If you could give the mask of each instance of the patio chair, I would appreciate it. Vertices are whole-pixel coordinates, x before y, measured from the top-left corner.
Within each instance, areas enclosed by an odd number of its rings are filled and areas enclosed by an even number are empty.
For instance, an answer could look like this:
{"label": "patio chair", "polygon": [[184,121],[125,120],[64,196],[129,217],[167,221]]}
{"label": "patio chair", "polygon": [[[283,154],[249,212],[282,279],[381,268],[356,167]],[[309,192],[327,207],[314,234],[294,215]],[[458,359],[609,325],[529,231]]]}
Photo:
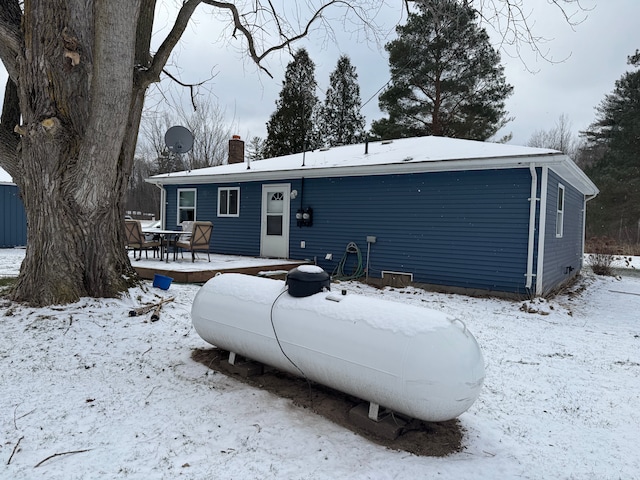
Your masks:
{"label": "patio chair", "polygon": [[193,227],[194,221],[184,221],[179,224],[181,231],[185,233],[174,236],[168,238],[167,244],[167,248],[171,248],[173,252],[174,260],[175,262],[178,249],[177,244],[178,242],[189,243]]}
{"label": "patio chair", "polygon": [[[142,250],[144,250],[147,260],[148,258],[148,250],[153,250],[154,258],[161,245],[160,241],[156,239],[147,240],[143,234],[140,221],[125,219],[126,244],[125,245],[128,250],[134,250],[134,259],[139,260],[141,259]],[[136,259],[136,250],[139,250],[139,257]]]}
{"label": "patio chair", "polygon": [[188,239],[184,240],[179,239],[176,243],[176,247],[180,249],[183,258],[183,251],[186,250],[191,251],[192,258],[192,262],[195,262],[195,253],[198,251],[207,253],[209,262],[210,262],[210,240],[213,226],[211,222],[205,222],[195,221],[192,226],[192,234]]}

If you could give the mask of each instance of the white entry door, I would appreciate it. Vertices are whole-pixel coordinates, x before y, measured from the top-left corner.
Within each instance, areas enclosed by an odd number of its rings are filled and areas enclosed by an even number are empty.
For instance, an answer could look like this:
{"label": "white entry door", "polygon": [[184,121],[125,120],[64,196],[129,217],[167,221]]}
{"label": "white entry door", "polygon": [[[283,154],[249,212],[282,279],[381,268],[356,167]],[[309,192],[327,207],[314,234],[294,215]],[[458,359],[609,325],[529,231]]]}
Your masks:
{"label": "white entry door", "polygon": [[261,231],[261,257],[288,258],[289,252],[289,230],[290,208],[290,184],[262,185],[262,208]]}

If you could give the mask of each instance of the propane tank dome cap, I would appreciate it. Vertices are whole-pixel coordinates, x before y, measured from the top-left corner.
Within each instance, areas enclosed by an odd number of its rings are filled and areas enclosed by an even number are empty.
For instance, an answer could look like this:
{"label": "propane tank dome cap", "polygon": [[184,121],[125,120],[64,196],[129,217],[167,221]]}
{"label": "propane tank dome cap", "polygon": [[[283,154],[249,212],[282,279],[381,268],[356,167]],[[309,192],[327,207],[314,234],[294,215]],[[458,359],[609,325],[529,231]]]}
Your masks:
{"label": "propane tank dome cap", "polygon": [[300,272],[312,274],[319,274],[326,273],[322,268],[316,265],[301,265],[296,268],[300,271]]}
{"label": "propane tank dome cap", "polygon": [[286,278],[286,284],[288,287],[288,292],[291,296],[298,297],[306,297],[321,292],[325,289],[330,291],[330,275],[321,268],[314,265],[302,265],[289,271]]}

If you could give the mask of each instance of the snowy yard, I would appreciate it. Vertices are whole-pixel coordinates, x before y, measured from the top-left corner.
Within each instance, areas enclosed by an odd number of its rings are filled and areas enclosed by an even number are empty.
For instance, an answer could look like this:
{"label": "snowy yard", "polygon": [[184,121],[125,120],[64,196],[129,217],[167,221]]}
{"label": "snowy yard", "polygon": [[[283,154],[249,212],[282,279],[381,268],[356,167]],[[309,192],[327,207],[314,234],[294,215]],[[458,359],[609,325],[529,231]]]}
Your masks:
{"label": "snowy yard", "polygon": [[[640,275],[630,270],[618,278],[593,276],[585,269],[582,279],[572,289],[548,301],[512,301],[425,292],[411,288],[378,290],[353,282],[340,284],[352,293],[425,306],[463,320],[479,342],[485,358],[487,377],[478,401],[459,420],[465,432],[464,451],[444,458],[421,457],[375,444],[291,402],[208,369],[191,358],[191,351],[209,347],[191,327],[190,307],[199,286],[174,284],[166,292],[147,286],[121,299],[103,300],[85,299],[71,306],[31,309],[0,300],[0,386],[1,441],[0,446],[0,478],[5,479],[332,479],[640,479]],[[177,296],[163,308],[159,322],[148,322],[149,315],[129,318],[128,310],[157,296]],[[0,249],[0,277],[17,275],[23,251]],[[640,269],[637,256],[631,264]]]}

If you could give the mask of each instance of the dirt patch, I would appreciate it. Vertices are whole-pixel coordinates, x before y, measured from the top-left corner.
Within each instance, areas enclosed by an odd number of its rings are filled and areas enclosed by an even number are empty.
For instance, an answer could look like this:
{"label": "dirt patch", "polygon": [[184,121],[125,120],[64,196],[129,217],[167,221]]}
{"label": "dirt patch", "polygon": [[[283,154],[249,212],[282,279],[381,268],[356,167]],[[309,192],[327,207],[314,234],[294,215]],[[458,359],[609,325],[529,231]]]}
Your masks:
{"label": "dirt patch", "polygon": [[315,413],[376,443],[392,449],[401,450],[417,455],[424,456],[443,457],[462,450],[463,429],[457,419],[444,422],[426,422],[414,419],[403,418],[407,423],[398,437],[393,440],[383,438],[356,426],[349,420],[349,410],[364,402],[359,399],[319,384],[314,383],[265,366],[264,373],[246,378],[242,376],[228,371],[223,365],[227,362],[228,352],[215,348],[197,349],[192,351],[192,359],[208,367],[252,386],[266,390],[281,397],[291,400],[293,404],[301,408],[309,409]]}

